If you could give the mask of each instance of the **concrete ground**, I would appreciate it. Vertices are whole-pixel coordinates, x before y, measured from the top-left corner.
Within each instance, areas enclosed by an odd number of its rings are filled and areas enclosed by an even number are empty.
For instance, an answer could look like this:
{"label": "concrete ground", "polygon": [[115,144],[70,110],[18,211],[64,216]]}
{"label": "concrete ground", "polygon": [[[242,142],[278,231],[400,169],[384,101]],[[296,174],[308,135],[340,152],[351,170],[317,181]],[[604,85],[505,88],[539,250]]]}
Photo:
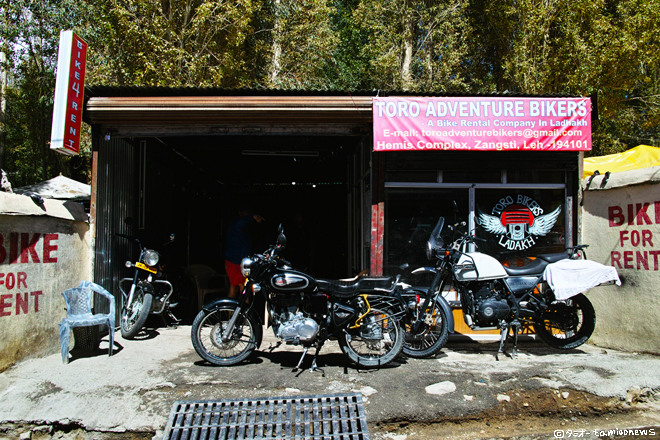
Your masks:
{"label": "concrete ground", "polygon": [[[36,439],[36,432],[47,432],[54,439],[53,429],[106,433],[144,433],[145,437],[161,436],[174,401],[361,392],[372,438],[397,439],[513,437],[533,434],[545,438],[556,436],[555,430],[570,431],[591,430],[591,438],[599,428],[623,429],[635,426],[660,426],[660,357],[636,353],[627,353],[586,345],[575,350],[559,351],[531,339],[520,340],[518,358],[495,360],[498,343],[452,339],[436,358],[419,360],[402,357],[395,365],[376,370],[357,370],[348,362],[334,342],[328,343],[319,357],[319,364],[326,372],[291,371],[300,358],[301,347],[279,346],[268,328],[261,349],[242,364],[231,367],[217,367],[204,362],[194,351],[190,338],[190,325],[176,328],[153,328],[141,340],[123,340],[117,331],[115,355],[107,357],[108,337],[104,338],[98,351],[72,350],[70,364],[63,364],[59,354],[23,361],[0,374],[0,438]],[[309,367],[312,359],[310,354],[302,366]]]}

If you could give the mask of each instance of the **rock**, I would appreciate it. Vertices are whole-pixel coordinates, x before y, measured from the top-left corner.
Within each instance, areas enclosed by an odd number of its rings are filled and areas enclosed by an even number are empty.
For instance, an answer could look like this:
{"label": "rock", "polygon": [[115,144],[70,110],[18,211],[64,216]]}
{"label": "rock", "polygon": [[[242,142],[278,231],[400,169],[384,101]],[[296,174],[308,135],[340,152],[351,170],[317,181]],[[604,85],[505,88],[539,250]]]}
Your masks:
{"label": "rock", "polygon": [[631,404],[635,402],[639,402],[642,391],[639,387],[633,387],[627,391],[626,399],[625,400],[627,404]]}
{"label": "rock", "polygon": [[503,394],[498,394],[497,396],[497,400],[501,402],[506,401],[506,402],[510,402],[510,396]]}
{"label": "rock", "polygon": [[32,432],[30,431],[26,431],[28,432],[21,433],[20,436],[20,440],[30,440],[32,436]]}
{"label": "rock", "polygon": [[368,397],[378,392],[377,390],[369,386],[362,387],[359,391],[363,396]]}
{"label": "rock", "polygon": [[464,400],[468,401],[472,401],[474,398],[474,396],[466,395],[463,396]]}
{"label": "rock", "polygon": [[570,395],[569,392],[562,392],[561,395],[563,399],[568,399],[569,395]]}
{"label": "rock", "polygon": [[54,428],[50,425],[41,425],[33,428],[32,431],[33,433],[37,433],[52,434]]}
{"label": "rock", "polygon": [[397,435],[392,433],[388,433],[383,435],[383,438],[385,438],[393,440],[406,440],[407,436],[407,434]]}
{"label": "rock", "polygon": [[454,383],[449,381],[445,381],[439,383],[433,384],[426,387],[425,389],[428,394],[441,395],[450,393],[455,391],[456,387]]}
{"label": "rock", "polygon": [[295,394],[300,393],[300,390],[295,388],[285,388],[285,393],[291,394]]}

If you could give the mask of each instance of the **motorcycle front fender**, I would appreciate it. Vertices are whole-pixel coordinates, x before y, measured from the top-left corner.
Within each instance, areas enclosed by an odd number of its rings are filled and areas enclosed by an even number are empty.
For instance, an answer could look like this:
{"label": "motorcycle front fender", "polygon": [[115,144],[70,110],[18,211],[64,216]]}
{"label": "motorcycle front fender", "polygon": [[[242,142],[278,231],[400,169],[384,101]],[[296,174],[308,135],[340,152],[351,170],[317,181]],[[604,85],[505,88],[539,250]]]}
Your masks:
{"label": "motorcycle front fender", "polygon": [[412,274],[429,273],[436,273],[439,271],[435,268],[433,267],[421,267],[416,269],[415,269],[411,272]]}
{"label": "motorcycle front fender", "polygon": [[[455,333],[455,324],[452,309],[448,302],[442,295],[438,295],[438,301],[440,305],[443,309],[447,318],[448,324],[448,329],[449,333]],[[439,270],[434,267],[421,267],[416,269],[411,272],[413,274],[427,273],[431,273],[438,274]]]}
{"label": "motorcycle front fender", "polygon": [[[239,302],[232,298],[221,298],[204,305],[202,308],[202,312],[206,314],[210,313],[222,307],[227,307],[238,308]],[[260,325],[253,329],[255,333],[257,350],[262,342],[263,334],[263,319],[255,312],[254,308],[250,308],[247,313],[251,317]]]}
{"label": "motorcycle front fender", "polygon": [[438,295],[438,302],[444,311],[447,318],[448,330],[449,333],[455,333],[455,326],[453,313],[451,307],[446,299],[442,295]]}

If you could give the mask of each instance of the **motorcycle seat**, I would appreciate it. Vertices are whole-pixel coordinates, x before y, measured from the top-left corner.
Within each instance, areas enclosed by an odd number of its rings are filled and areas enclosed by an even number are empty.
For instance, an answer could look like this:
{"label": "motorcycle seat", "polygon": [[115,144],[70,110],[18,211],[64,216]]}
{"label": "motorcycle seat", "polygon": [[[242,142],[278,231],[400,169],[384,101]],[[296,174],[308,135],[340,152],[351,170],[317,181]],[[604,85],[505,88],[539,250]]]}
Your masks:
{"label": "motorcycle seat", "polygon": [[352,297],[361,294],[368,294],[376,292],[381,294],[385,291],[390,291],[394,281],[394,277],[371,277],[366,276],[348,280],[338,280],[316,279],[318,289],[325,293],[335,296],[344,297]]}
{"label": "motorcycle seat", "polygon": [[538,255],[537,258],[539,258],[549,262],[550,263],[552,263],[569,258],[569,255],[565,252],[560,252],[562,253],[544,254]]}
{"label": "motorcycle seat", "polygon": [[548,264],[556,262],[568,258],[568,254],[564,253],[554,253],[552,254],[542,254],[537,256],[537,258],[527,265],[520,267],[510,267],[504,266],[506,273],[511,276],[538,276],[542,274]]}

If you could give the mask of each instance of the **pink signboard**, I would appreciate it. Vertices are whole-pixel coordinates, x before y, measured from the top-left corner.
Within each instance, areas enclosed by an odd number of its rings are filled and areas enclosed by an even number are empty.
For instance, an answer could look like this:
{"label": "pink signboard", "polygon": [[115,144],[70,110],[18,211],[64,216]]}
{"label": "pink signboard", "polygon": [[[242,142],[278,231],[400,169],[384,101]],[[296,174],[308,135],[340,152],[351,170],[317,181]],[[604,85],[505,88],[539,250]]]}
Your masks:
{"label": "pink signboard", "polygon": [[536,151],[588,151],[592,148],[591,129],[591,115],[592,107],[590,98],[511,98],[489,97],[415,98],[390,98],[373,98],[374,151],[435,150],[508,151],[513,150]]}

